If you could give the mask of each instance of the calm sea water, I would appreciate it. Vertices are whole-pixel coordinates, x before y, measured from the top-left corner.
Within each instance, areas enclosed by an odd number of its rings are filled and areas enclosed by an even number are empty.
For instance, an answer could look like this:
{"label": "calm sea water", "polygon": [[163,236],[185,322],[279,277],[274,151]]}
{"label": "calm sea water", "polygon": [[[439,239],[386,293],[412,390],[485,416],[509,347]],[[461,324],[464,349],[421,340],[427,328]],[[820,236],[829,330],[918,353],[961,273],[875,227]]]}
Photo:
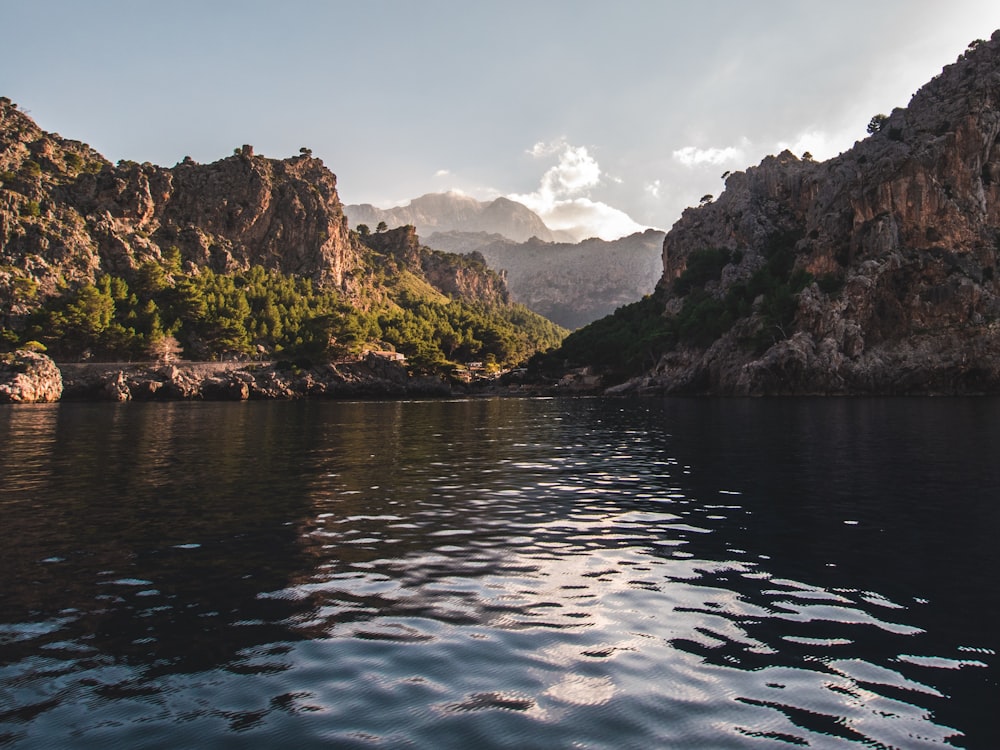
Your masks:
{"label": "calm sea water", "polygon": [[801,400],[589,400],[104,404],[4,407],[0,414],[0,747],[539,748],[1000,747],[1000,401],[992,399]]}

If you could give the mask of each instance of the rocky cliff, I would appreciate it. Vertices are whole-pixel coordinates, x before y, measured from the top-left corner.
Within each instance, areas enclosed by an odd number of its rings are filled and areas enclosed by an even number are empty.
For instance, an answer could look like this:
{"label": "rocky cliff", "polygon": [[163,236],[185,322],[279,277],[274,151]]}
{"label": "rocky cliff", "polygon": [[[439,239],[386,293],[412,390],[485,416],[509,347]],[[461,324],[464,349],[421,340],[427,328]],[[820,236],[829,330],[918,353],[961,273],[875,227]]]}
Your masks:
{"label": "rocky cliff", "polygon": [[228,158],[203,166],[187,158],[172,168],[121,161],[115,166],[87,146],[44,131],[7,99],[0,98],[0,349],[49,350],[61,360],[126,361],[179,355],[193,359],[246,358],[340,358],[363,353],[366,347],[398,348],[416,370],[446,369],[455,362],[486,360],[510,366],[558,343],[565,332],[510,300],[503,276],[488,269],[482,256],[448,254],[421,246],[412,226],[364,235],[349,230],[333,174],[306,149],[289,159],[267,159],[245,145]]}
{"label": "rocky cliff", "polygon": [[352,227],[366,223],[373,231],[380,222],[385,222],[389,229],[412,224],[420,236],[427,237],[432,233],[454,231],[495,233],[512,240],[520,242],[536,237],[544,241],[552,241],[563,238],[548,228],[539,216],[522,204],[502,197],[489,201],[481,201],[457,192],[427,194],[411,201],[407,205],[384,209],[367,204],[347,205],[345,209]]}
{"label": "rocky cliff", "polygon": [[573,329],[583,326],[652,291],[662,271],[661,253],[664,233],[652,229],[612,241],[593,238],[576,243],[546,242],[536,238],[519,243],[495,234],[454,232],[431,234],[426,241],[430,246],[452,252],[465,252],[473,250],[481,255],[491,267],[504,272],[512,299],[525,305],[566,328]]}
{"label": "rocky cliff", "polygon": [[[410,396],[442,396],[451,394],[448,384],[437,376],[412,377],[403,364],[389,360],[374,353],[356,361],[298,366],[290,362],[237,364],[226,363],[127,364],[123,365],[91,364],[62,364],[60,387],[63,400],[110,401],[215,400],[234,401],[342,398],[376,398]],[[0,402],[4,399],[0,384]]]}
{"label": "rocky cliff", "polygon": [[418,269],[432,287],[449,297],[457,297],[489,304],[507,304],[511,300],[504,276],[488,268],[482,255],[477,253],[462,255],[438,251],[422,245],[414,227],[404,226],[385,231],[368,234],[362,238],[365,245],[396,262],[403,268]]}
{"label": "rocky cliff", "polygon": [[306,150],[291,159],[275,160],[255,155],[249,145],[236,150],[231,157],[204,166],[187,159],[171,168],[128,162],[111,163],[84,144],[44,132],[5,97],[0,100],[0,282],[9,299],[18,269],[39,284],[43,293],[54,291],[58,283],[91,280],[100,271],[126,276],[146,260],[162,261],[168,250],[176,247],[182,262],[223,272],[247,269],[251,263],[311,278],[323,284],[342,287],[347,284],[346,271],[355,264],[359,247],[351,237],[336,189],[336,177]]}
{"label": "rocky cliff", "polygon": [[29,351],[17,351],[0,355],[0,403],[26,403],[51,402],[59,400],[63,392],[63,381],[60,371],[52,360],[45,355]]}
{"label": "rocky cliff", "polygon": [[873,119],[870,136],[836,158],[821,163],[785,152],[727,178],[725,192],[714,202],[687,210],[664,239],[660,294],[665,300],[665,323],[680,334],[678,342],[645,377],[632,381],[625,389],[736,394],[822,393],[955,393],[1000,391],[1000,125],[1000,35],[997,31],[990,41],[975,41],[961,57],[915,94],[907,108]]}

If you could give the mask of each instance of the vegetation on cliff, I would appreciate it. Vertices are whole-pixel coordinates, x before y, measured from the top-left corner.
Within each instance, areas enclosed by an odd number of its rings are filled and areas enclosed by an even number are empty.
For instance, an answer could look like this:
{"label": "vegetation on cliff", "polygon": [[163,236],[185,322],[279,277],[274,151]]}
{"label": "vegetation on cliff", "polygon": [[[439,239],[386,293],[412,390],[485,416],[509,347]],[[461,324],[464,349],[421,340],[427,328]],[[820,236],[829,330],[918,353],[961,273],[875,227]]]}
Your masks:
{"label": "vegetation on cliff", "polygon": [[[555,361],[562,359],[571,366],[596,365],[613,380],[621,380],[653,368],[663,354],[681,347],[707,347],[741,322],[739,340],[745,348],[762,351],[790,334],[797,306],[796,295],[815,279],[812,274],[794,267],[795,236],[774,237],[763,250],[764,263],[746,279],[730,284],[723,294],[719,292],[722,275],[727,267],[734,268],[743,260],[740,251],[710,248],[691,253],[685,269],[668,288],[663,286],[639,301],[619,308],[611,315],[572,333],[548,359]],[[675,298],[674,314],[665,314],[666,302]]]}
{"label": "vegetation on cliff", "polygon": [[[129,279],[104,273],[93,282],[64,288],[27,315],[19,332],[7,327],[0,332],[10,346],[37,341],[58,358],[139,359],[181,354],[190,359],[246,358],[255,356],[330,359],[360,354],[364,347],[389,347],[405,354],[414,367],[426,371],[446,368],[454,362],[485,360],[508,366],[526,359],[537,350],[557,346],[564,331],[520,305],[449,297],[406,268],[398,266],[374,250],[366,258],[367,271],[377,279],[364,306],[350,304],[342,293],[315,285],[311,280],[254,265],[246,272],[219,274],[206,267],[194,273],[183,273],[175,250],[163,265],[147,260]],[[469,260],[456,257],[456,266],[461,269]]]}
{"label": "vegetation on cliff", "polygon": [[114,166],[87,146],[43,131],[9,100],[0,97],[0,348],[46,348],[59,359],[140,359],[179,355],[191,359],[250,358],[336,358],[355,355],[367,348],[397,350],[419,371],[447,370],[454,364],[476,359],[507,367],[558,344],[566,332],[520,305],[511,304],[502,278],[487,268],[481,258],[437,252],[420,245],[412,226],[363,236],[349,230],[336,189],[336,177],[306,150],[286,160],[266,159],[245,145],[229,157],[205,166],[186,159],[171,169],[125,161]]}
{"label": "vegetation on cliff", "polygon": [[749,395],[809,393],[1000,393],[1000,106],[1000,31],[987,41],[975,40],[957,61],[915,94],[908,107],[872,118],[868,137],[834,159],[822,163],[784,151],[743,172],[726,173],[726,189],[717,199],[686,210],[664,239],[662,276],[655,294],[571,335],[548,361],[550,365],[590,365],[605,374],[605,385],[631,379],[620,391]]}

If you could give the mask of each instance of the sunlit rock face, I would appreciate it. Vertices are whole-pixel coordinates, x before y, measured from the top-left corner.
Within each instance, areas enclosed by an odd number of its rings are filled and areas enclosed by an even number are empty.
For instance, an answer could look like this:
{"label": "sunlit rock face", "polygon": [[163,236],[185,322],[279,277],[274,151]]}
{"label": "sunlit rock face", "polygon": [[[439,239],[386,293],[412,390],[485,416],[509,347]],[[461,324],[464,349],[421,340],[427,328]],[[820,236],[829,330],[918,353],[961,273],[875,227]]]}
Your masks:
{"label": "sunlit rock face", "polygon": [[0,403],[40,403],[58,401],[63,391],[63,384],[61,374],[54,362],[45,355],[29,351],[19,351],[0,356]]}
{"label": "sunlit rock face", "polygon": [[58,284],[92,280],[98,272],[126,275],[147,260],[160,260],[175,247],[182,262],[223,272],[245,270],[252,264],[306,276],[326,285],[350,289],[349,269],[354,266],[359,250],[350,234],[337,191],[335,175],[306,150],[294,157],[278,160],[255,155],[252,146],[238,147],[230,157],[203,166],[187,158],[172,168],[121,161],[116,166],[85,144],[43,131],[10,100],[0,97],[0,291],[3,287],[3,269],[13,268],[37,282],[43,294],[52,292]]}
{"label": "sunlit rock face", "polygon": [[761,299],[755,300],[754,312],[731,327],[708,347],[683,347],[665,356],[641,386],[655,390],[756,394],[781,393],[956,393],[1000,390],[1000,280],[996,271],[1000,240],[1000,36],[999,31],[988,41],[975,41],[961,57],[915,94],[907,108],[894,110],[870,136],[836,158],[821,162],[784,152],[727,178],[725,191],[714,201],[686,211],[664,239],[662,287],[668,316],[680,314],[684,304],[673,283],[686,270],[691,254],[709,248],[733,251],[732,260],[704,290],[721,301],[766,265],[770,253],[783,246],[794,251],[793,271],[810,273],[812,282],[797,291],[795,317],[774,332],[762,331]]}

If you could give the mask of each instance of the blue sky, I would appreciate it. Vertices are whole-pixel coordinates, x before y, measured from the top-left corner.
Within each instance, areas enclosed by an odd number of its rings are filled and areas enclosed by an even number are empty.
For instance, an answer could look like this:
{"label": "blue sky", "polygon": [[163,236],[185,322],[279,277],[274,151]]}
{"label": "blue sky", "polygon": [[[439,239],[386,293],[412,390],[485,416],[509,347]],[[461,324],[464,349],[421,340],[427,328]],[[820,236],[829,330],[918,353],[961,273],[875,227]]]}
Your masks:
{"label": "blue sky", "polygon": [[1000,4],[992,0],[837,2],[720,0],[699,2],[572,0],[303,2],[90,0],[0,0],[4,46],[0,94],[12,98],[45,129],[87,142],[107,157],[174,165],[187,154],[204,163],[220,159],[245,142],[267,157],[286,158],[306,145],[336,173],[343,202],[400,205],[424,193],[454,189],[484,199],[507,194],[538,210],[551,226],[609,238],[647,225],[668,229],[686,207],[722,190],[721,173],[744,168],[785,147],[828,159],[862,138],[871,115],[905,105],[915,90],[963,52],[969,42],[1000,29]]}

